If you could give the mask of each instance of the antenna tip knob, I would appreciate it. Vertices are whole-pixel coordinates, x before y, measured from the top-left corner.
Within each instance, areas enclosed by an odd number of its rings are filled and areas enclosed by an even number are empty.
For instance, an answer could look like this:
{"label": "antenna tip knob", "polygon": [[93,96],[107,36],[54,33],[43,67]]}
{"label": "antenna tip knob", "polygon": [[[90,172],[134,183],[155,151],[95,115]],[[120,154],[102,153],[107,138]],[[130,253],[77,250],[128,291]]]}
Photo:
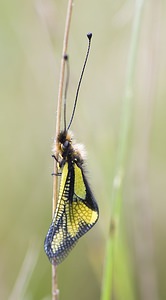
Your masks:
{"label": "antenna tip knob", "polygon": [[64,56],[64,60],[67,61],[68,59],[68,55],[66,53]]}
{"label": "antenna tip knob", "polygon": [[90,32],[86,34],[88,35],[87,36],[89,40],[90,41],[92,37],[92,33]]}

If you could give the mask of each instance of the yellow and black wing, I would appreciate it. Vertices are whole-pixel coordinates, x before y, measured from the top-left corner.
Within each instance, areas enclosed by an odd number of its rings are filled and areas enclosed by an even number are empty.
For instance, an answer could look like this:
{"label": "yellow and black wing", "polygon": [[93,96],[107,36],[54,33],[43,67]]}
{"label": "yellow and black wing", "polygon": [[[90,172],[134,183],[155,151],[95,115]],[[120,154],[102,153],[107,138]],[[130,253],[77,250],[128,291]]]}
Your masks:
{"label": "yellow and black wing", "polygon": [[69,252],[74,246],[79,238],[92,228],[98,219],[99,213],[97,204],[94,198],[84,174],[83,169],[76,164],[76,162],[69,164],[67,161],[64,166],[62,171],[62,175],[60,185],[59,197],[56,210],[54,215],[53,220],[46,237],[44,245],[45,251],[52,264],[59,264],[67,256]]}

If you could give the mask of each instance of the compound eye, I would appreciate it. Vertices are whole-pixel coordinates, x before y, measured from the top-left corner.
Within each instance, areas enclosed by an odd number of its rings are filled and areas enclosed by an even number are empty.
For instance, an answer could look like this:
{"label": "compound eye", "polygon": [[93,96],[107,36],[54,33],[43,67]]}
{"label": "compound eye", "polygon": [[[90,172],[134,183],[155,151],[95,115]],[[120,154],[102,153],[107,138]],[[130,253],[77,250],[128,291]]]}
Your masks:
{"label": "compound eye", "polygon": [[66,140],[63,145],[65,149],[66,148],[69,146],[69,142],[70,141]]}
{"label": "compound eye", "polygon": [[61,146],[61,147],[63,151],[68,148],[69,144],[69,141],[67,139]]}

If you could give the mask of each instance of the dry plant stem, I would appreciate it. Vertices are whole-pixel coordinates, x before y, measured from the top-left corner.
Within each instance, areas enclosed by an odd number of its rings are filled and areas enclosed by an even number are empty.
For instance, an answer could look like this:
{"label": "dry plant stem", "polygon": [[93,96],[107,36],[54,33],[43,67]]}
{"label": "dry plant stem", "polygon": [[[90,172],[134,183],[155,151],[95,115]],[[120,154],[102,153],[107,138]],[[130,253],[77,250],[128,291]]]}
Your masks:
{"label": "dry plant stem", "polygon": [[[67,50],[68,41],[71,18],[73,2],[74,1],[70,0],[68,2],[68,6],[67,11],[65,28],[63,44],[60,73],[59,85],[58,98],[57,110],[56,123],[56,129],[55,140],[57,140],[57,137],[60,131],[61,116],[62,98],[63,93],[64,77],[65,66],[64,55],[66,54]],[[56,265],[52,265],[52,300],[57,300],[58,298],[58,293],[59,293],[57,285],[57,278]],[[58,176],[54,176],[53,179],[53,195],[52,212],[54,215],[54,212],[56,208],[58,193]],[[58,171],[57,164],[57,163],[54,159],[54,172],[56,175]],[[56,152],[55,155],[56,157]]]}

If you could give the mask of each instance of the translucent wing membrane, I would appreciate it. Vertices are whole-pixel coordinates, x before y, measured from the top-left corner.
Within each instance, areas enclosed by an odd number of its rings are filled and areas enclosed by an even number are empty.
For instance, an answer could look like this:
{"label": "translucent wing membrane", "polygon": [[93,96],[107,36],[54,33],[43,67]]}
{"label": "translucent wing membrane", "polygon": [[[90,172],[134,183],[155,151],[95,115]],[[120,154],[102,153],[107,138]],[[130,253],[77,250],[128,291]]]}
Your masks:
{"label": "translucent wing membrane", "polygon": [[67,161],[63,168],[62,173],[59,196],[57,206],[53,220],[46,237],[44,247],[45,247],[45,251],[50,260],[54,264],[58,264],[67,256],[70,251],[75,245],[79,238],[92,228],[96,222],[98,218],[98,207],[85,177],[82,169],[75,162],[70,165]]}

